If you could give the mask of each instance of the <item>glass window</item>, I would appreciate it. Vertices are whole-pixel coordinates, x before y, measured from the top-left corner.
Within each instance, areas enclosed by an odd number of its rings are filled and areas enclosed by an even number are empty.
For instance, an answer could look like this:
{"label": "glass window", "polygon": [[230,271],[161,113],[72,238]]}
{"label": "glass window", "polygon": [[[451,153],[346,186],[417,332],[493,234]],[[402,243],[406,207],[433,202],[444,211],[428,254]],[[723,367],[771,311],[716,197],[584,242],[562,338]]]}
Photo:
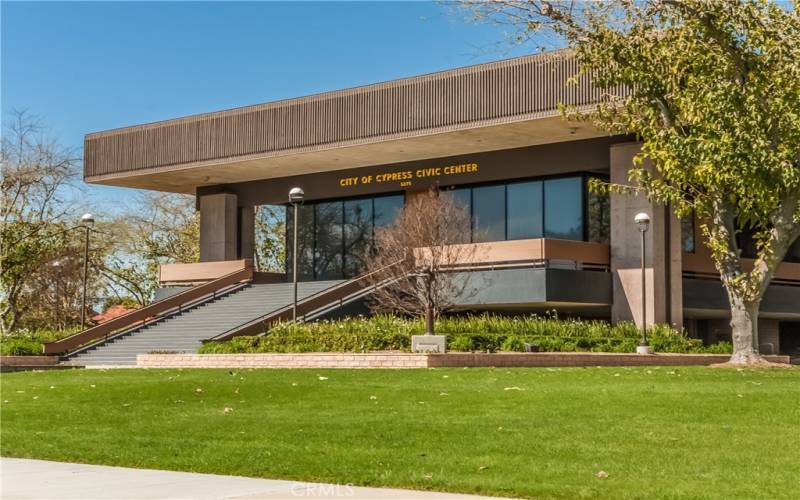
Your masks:
{"label": "glass window", "polygon": [[514,183],[507,186],[507,236],[509,240],[517,239],[536,238],[542,237],[543,233],[542,206],[542,181],[533,181],[531,182]]}
{"label": "glass window", "polygon": [[[314,227],[314,204],[305,204],[299,206],[298,235],[298,253],[300,257],[298,261],[298,280],[313,280]],[[287,257],[286,262],[287,274],[289,281],[293,280],[293,221],[294,211],[292,206],[288,206],[286,211],[287,221],[287,229],[286,233],[287,241]]]}
{"label": "glass window", "polygon": [[[466,212],[467,216],[471,218],[472,202],[471,204],[472,194],[472,188],[467,187],[465,188],[449,189],[441,193],[451,197],[452,201],[456,208],[460,208]],[[462,240],[455,243],[469,243],[471,240],[471,228],[463,236]]]}
{"label": "glass window", "polygon": [[789,248],[783,261],[792,262],[800,262],[800,237],[794,241],[794,242]]}
{"label": "glass window", "polygon": [[376,228],[386,226],[392,223],[402,209],[404,204],[404,195],[392,195],[390,196],[386,196],[374,198],[374,225]]}
{"label": "glass window", "polygon": [[493,185],[473,188],[472,197],[472,241],[477,242],[498,241],[505,240],[506,207],[505,198],[505,185]]}
{"label": "glass window", "polygon": [[588,237],[589,241],[600,243],[608,244],[610,240],[610,197],[606,194],[598,194],[589,189],[587,182],[587,201]]}
{"label": "glass window", "polygon": [[741,256],[745,258],[755,258],[757,254],[757,248],[756,241],[754,237],[754,231],[750,226],[746,226],[741,228],[741,229],[737,236],[739,247],[741,251]]}
{"label": "glass window", "polygon": [[552,179],[544,181],[545,207],[544,213],[545,223],[545,236],[551,238],[578,240],[583,240],[583,193],[582,178],[578,177]]}
{"label": "glass window", "polygon": [[695,234],[694,213],[692,213],[681,219],[681,236],[682,252],[692,253],[695,252]]}
{"label": "glass window", "polygon": [[467,211],[471,213],[471,196],[472,188],[457,188],[446,192],[452,196],[453,202],[456,206],[462,208]]}
{"label": "glass window", "polygon": [[342,267],[343,255],[343,205],[341,201],[316,204],[315,221],[315,248],[314,271],[316,279],[322,280],[335,279],[341,279],[343,275]]}
{"label": "glass window", "polygon": [[[758,252],[758,248],[755,236],[757,230],[749,226],[742,227],[737,235],[738,243],[742,257],[752,259],[756,258]],[[796,239],[793,243],[787,250],[783,260],[787,262],[800,262],[800,239]]]}
{"label": "glass window", "polygon": [[373,199],[361,199],[359,200],[349,200],[344,202],[344,260],[343,267],[345,277],[352,277],[358,275],[364,270],[365,264],[364,259],[371,246],[373,235]]}
{"label": "glass window", "polygon": [[[376,198],[303,204],[299,208],[300,215],[298,231],[299,277],[300,281],[340,279],[357,275],[363,272],[365,255],[374,240],[374,227],[391,224],[404,204],[404,195],[391,195]],[[292,238],[293,210],[290,205],[286,210],[286,266],[288,279],[292,281]]]}

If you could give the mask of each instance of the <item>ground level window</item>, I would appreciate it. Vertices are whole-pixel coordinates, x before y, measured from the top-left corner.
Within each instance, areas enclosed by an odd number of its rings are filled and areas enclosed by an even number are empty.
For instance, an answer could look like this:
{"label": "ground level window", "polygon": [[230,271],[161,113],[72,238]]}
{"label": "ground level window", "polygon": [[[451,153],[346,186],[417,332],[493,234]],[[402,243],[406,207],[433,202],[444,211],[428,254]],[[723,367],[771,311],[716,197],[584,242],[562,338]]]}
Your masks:
{"label": "ground level window", "polygon": [[[305,203],[299,207],[298,232],[298,279],[302,281],[343,279],[355,276],[364,271],[364,255],[373,246],[375,229],[391,224],[397,216],[404,204],[404,196],[400,194],[368,198]],[[289,205],[286,209],[286,270],[288,279],[292,280],[293,257],[292,253],[293,217],[294,208]]]}

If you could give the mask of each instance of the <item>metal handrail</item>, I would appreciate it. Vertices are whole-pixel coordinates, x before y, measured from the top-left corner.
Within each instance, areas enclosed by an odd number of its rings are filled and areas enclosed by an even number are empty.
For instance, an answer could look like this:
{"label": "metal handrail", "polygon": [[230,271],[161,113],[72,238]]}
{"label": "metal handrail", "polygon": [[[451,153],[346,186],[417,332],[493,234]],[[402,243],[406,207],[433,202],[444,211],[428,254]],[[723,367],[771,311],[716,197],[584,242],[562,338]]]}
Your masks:
{"label": "metal handrail", "polygon": [[[360,285],[365,279],[374,274],[385,272],[386,268],[370,272],[332,286],[308,296],[298,301],[298,315],[297,320],[305,321],[317,317],[326,312],[364,296],[376,289],[387,285],[394,280],[386,280],[370,287]],[[277,321],[290,321],[293,304],[289,304],[247,321],[207,340],[212,341],[226,340],[236,336],[261,334]],[[538,268],[548,268],[549,259],[536,259],[532,260],[470,263],[449,266],[443,272],[460,272],[501,269]],[[608,266],[602,264],[580,263],[584,266],[589,266],[608,272]],[[316,307],[309,309],[305,306],[316,303],[331,295],[330,300]],[[342,290],[354,292],[347,294],[336,293]],[[389,266],[401,265],[400,261]],[[410,272],[403,276],[409,276]]]}
{"label": "metal handrail", "polygon": [[210,297],[214,298],[219,291],[232,285],[251,280],[253,276],[253,268],[245,268],[200,285],[191,288],[131,312],[59,340],[43,344],[43,354],[62,354],[98,340],[105,340],[121,331],[145,325],[148,319],[161,316],[167,312],[176,308],[180,311],[186,304],[195,303],[198,299]]}
{"label": "metal handrail", "polygon": [[[363,288],[361,284],[368,278],[378,273],[385,272],[388,267],[400,265],[402,262],[396,262],[378,270],[363,274],[346,281],[337,284],[303,298],[297,302],[298,312],[305,310],[309,304],[313,304],[320,301],[324,301],[327,295],[340,295],[328,301],[299,315],[305,316],[335,301],[353,294],[341,294],[342,289],[349,290],[355,288],[355,292]],[[270,311],[263,315],[243,323],[209,339],[213,341],[220,340],[226,340],[235,336],[250,335],[260,333],[275,322],[290,320],[293,307],[292,303],[280,308]]]}
{"label": "metal handrail", "polygon": [[106,342],[126,335],[137,330],[172,317],[216,298],[242,289],[249,285],[249,281],[231,285],[199,298],[172,308],[154,317],[148,318],[140,323],[135,323],[128,327],[114,332],[83,345],[64,354],[72,356],[88,350]]}

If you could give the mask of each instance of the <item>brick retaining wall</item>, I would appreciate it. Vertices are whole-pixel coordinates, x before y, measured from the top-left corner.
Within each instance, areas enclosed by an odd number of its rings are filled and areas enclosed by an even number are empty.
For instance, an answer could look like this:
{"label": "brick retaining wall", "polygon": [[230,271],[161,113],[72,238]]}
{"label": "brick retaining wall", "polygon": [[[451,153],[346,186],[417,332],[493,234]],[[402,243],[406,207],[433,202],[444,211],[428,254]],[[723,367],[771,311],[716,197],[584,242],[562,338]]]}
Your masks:
{"label": "brick retaining wall", "polygon": [[[585,353],[498,353],[494,354],[474,353],[422,354],[400,353],[274,353],[248,354],[146,354],[137,356],[137,365],[141,367],[162,368],[380,368],[471,367],[559,367],[582,366],[649,366],[706,365],[727,362],[729,355],[681,354],[666,354],[644,355],[621,353]],[[789,364],[789,356],[765,356],[772,362]]]}
{"label": "brick retaining wall", "polygon": [[258,354],[146,354],[137,356],[137,365],[141,367],[191,367],[214,368],[424,368],[428,366],[427,354],[390,353],[260,353]]}
{"label": "brick retaining wall", "polygon": [[[631,353],[561,352],[545,352],[543,353],[497,353],[493,354],[477,353],[450,353],[442,355],[430,355],[428,361],[428,367],[559,367],[582,366],[639,366],[708,365],[728,362],[730,355],[690,354],[681,354],[669,353],[646,355]],[[790,361],[788,356],[765,356],[769,361],[788,364]]]}
{"label": "brick retaining wall", "polygon": [[59,362],[59,356],[0,356],[0,365],[5,366],[56,366]]}

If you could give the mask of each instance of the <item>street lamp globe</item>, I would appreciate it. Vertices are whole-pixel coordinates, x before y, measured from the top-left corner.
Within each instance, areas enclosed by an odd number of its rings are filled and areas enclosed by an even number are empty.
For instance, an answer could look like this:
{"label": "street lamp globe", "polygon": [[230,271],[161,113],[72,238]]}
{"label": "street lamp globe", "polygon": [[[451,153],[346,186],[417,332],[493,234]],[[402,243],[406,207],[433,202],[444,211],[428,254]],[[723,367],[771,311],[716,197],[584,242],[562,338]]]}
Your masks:
{"label": "street lamp globe", "polygon": [[639,230],[642,232],[647,232],[650,222],[650,216],[646,213],[642,212],[637,214],[634,218],[634,222],[638,225]]}
{"label": "street lamp globe", "polygon": [[304,197],[304,192],[302,188],[298,187],[293,187],[289,192],[289,199],[290,203],[299,203],[303,201]]}
{"label": "street lamp globe", "polygon": [[94,224],[95,220],[92,214],[90,213],[85,213],[81,218],[81,224],[87,226],[91,226]]}

